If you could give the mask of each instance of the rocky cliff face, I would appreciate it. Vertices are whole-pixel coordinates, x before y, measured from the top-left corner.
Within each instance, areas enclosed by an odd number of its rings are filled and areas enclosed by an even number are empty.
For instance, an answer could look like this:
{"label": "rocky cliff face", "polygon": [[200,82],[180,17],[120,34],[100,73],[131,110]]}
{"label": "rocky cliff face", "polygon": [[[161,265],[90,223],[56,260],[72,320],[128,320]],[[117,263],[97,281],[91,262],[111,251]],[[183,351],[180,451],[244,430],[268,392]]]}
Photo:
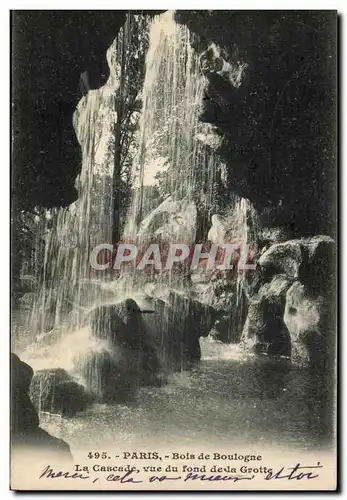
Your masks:
{"label": "rocky cliff face", "polygon": [[30,209],[34,204],[48,207],[57,206],[65,206],[75,201],[78,195],[73,185],[81,167],[81,159],[80,148],[73,128],[72,117],[78,101],[88,89],[80,87],[80,75],[87,71],[89,88],[93,89],[98,88],[105,83],[109,75],[106,52],[125,19],[125,14],[120,12],[110,13],[99,11],[17,11],[12,13],[12,39],[13,69],[12,75],[13,128],[13,187],[15,192],[17,205],[23,209]]}

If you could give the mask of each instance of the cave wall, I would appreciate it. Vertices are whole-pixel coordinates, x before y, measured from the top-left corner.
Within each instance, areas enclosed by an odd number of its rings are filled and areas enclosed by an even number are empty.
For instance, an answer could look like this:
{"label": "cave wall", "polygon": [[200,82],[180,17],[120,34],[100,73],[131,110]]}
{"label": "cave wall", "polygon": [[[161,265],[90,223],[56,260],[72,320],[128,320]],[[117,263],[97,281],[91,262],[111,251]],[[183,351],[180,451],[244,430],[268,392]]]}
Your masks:
{"label": "cave wall", "polygon": [[106,53],[125,20],[126,11],[15,11],[11,12],[12,34],[12,131],[13,137],[12,174],[12,187],[15,206],[19,209],[29,210],[36,205],[47,207],[69,205],[79,196],[74,186],[75,180],[81,168],[81,152],[73,129],[72,118],[77,103],[87,89],[80,86],[80,74],[87,72],[89,89],[95,89],[106,83],[109,75]]}
{"label": "cave wall", "polygon": [[221,48],[226,61],[237,69],[241,63],[244,67],[241,79],[233,84],[218,71],[210,70],[205,74],[208,82],[201,119],[216,126],[217,133],[223,138],[219,153],[227,164],[229,188],[238,194],[251,200],[260,215],[265,227],[285,227],[294,236],[308,235],[322,233],[334,236],[335,232],[336,149],[336,49],[337,11],[177,11],[176,20],[187,25],[191,31],[197,35],[196,48],[203,53],[211,42]]}
{"label": "cave wall", "polygon": [[[201,119],[215,125],[223,140],[219,152],[227,164],[229,185],[234,192],[251,200],[267,226],[289,226],[294,235],[324,233],[334,235],[336,170],[336,11],[201,11],[177,11],[176,20],[185,24],[199,37],[198,50],[203,51],[211,41],[220,46],[231,64],[246,63],[239,87],[232,85],[216,72],[206,74],[208,82]],[[76,104],[86,89],[80,86],[80,74],[87,72],[89,89],[100,88],[110,75],[105,53],[125,21],[126,11],[12,11],[12,132],[13,136],[12,181],[14,204],[21,209],[30,209],[34,206],[67,206],[78,197],[74,184],[81,167],[81,152],[72,126],[72,117]],[[143,11],[152,16],[160,11]]]}

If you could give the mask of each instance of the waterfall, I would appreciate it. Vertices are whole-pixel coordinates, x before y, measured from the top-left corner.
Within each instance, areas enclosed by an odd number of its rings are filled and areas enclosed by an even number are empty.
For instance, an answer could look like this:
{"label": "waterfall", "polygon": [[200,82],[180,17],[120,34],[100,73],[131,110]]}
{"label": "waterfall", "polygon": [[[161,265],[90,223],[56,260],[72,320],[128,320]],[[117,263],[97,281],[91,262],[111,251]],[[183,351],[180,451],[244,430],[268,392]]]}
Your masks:
{"label": "waterfall", "polygon": [[97,163],[98,145],[103,139],[103,128],[100,124],[100,116],[106,108],[106,102],[109,97],[107,90],[102,89],[90,92],[79,103],[74,118],[75,130],[82,149],[82,165],[81,172],[76,181],[76,187],[79,195],[78,200],[68,207],[47,211],[37,227],[37,240],[44,239],[44,259],[40,269],[38,291],[35,296],[28,324],[28,330],[36,335],[40,335],[52,330],[59,334],[80,328],[83,320],[84,312],[102,298],[103,290],[101,284],[90,278],[89,252],[101,241],[110,241],[112,224],[112,167],[105,162]]}
{"label": "waterfall", "polygon": [[[196,200],[209,211],[212,207],[214,183],[218,160],[208,145],[208,139],[211,134],[211,125],[199,122],[199,116],[206,82],[200,68],[199,56],[192,47],[192,36],[187,27],[177,24],[174,19],[174,11],[169,11],[154,18],[149,28],[149,48],[146,58],[146,70],[142,96],[142,105],[137,156],[134,163],[134,170],[136,174],[136,185],[124,234],[124,239],[143,240],[148,234],[148,228],[143,220],[147,214],[143,214],[144,187],[156,183],[155,176],[161,176],[160,188],[164,191],[163,198],[169,197],[173,205],[179,200],[184,200],[184,207],[190,209]],[[180,234],[180,242],[195,240],[195,233],[191,231],[194,224],[192,219],[189,229],[185,220],[186,234]],[[176,212],[180,212],[182,204],[176,203]]]}
{"label": "waterfall", "polygon": [[[136,152],[132,166],[134,182],[131,201],[123,234],[123,240],[135,242],[140,246],[152,241],[156,243],[184,243],[192,245],[207,235],[206,227],[216,209],[216,181],[225,168],[215,152],[217,136],[212,126],[199,120],[207,81],[201,67],[201,55],[193,48],[195,40],[186,26],[176,23],[173,10],[154,17],[149,27],[144,79],[141,96],[142,106],[137,134]],[[112,243],[114,196],[113,162],[98,158],[99,150],[106,150],[107,136],[118,117],[109,110],[114,110],[114,88],[121,72],[118,61],[112,84],[88,93],[79,103],[74,118],[76,133],[82,148],[82,169],[76,181],[78,200],[68,207],[48,211],[37,225],[37,240],[44,240],[44,255],[36,257],[36,267],[40,270],[39,281],[28,322],[28,330],[37,337],[45,339],[45,345],[71,346],[74,341],[69,335],[73,331],[83,344],[87,338],[83,336],[86,315],[95,305],[106,304],[109,293],[127,296],[134,296],[137,291],[144,292],[142,280],[134,269],[124,271],[127,278],[124,287],[118,279],[110,286],[106,286],[106,274],[93,275],[89,259],[91,252],[99,243]],[[168,289],[174,289],[191,297],[191,273],[183,266],[166,274],[159,271],[159,277],[151,273],[148,281],[168,284]],[[247,222],[248,203],[242,199],[234,209],[243,241],[248,243]],[[160,200],[150,215],[145,211],[146,188],[154,186],[160,190]],[[164,310],[188,321],[189,307],[176,305],[187,302],[174,299]],[[237,288],[240,298],[243,290],[242,277],[238,277]],[[130,24],[122,41],[130,44]],[[130,71],[128,62],[124,67],[125,74]],[[236,306],[243,307],[239,299]]]}

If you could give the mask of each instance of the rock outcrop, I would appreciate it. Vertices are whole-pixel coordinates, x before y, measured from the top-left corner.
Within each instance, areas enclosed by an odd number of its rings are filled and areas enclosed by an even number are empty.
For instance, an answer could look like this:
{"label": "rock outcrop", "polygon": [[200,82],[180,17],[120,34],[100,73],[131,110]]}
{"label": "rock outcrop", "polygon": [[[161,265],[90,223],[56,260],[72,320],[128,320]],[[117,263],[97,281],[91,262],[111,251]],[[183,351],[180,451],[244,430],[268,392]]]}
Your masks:
{"label": "rock outcrop", "polygon": [[103,402],[129,399],[139,386],[160,384],[159,374],[160,364],[156,348],[147,330],[142,314],[153,311],[141,310],[135,300],[129,298],[118,303],[101,306],[96,308],[90,313],[89,322],[93,336],[100,341],[99,345],[75,359],[75,369],[83,378],[89,391],[95,399]]}
{"label": "rock outcrop", "polygon": [[83,386],[64,370],[60,368],[54,369],[46,369],[36,371],[32,379],[30,386],[30,397],[37,411],[41,411],[70,417],[84,410],[91,399]]}
{"label": "rock outcrop", "polygon": [[117,11],[109,13],[93,11],[16,11],[12,13],[13,33],[13,122],[14,182],[15,190],[20,208],[27,209],[37,205],[49,207],[68,205],[77,199],[78,195],[73,183],[81,168],[81,154],[73,126],[73,114],[78,101],[84,94],[79,84],[82,73],[88,74],[88,88],[95,89],[105,84],[110,72],[105,54],[125,20],[125,13]]}
{"label": "rock outcrop", "polygon": [[156,297],[152,297],[152,304],[155,314],[150,314],[146,316],[145,320],[148,326],[148,331],[152,332],[154,342],[158,349],[158,354],[163,366],[169,370],[189,369],[194,363],[200,360],[201,354],[199,338],[207,336],[215,320],[215,311],[211,306],[204,304],[198,300],[189,296],[182,292],[170,290],[167,296],[163,299]]}
{"label": "rock outcrop", "polygon": [[249,307],[247,319],[242,334],[242,341],[255,347],[258,351],[289,356],[299,364],[315,366],[322,366],[334,356],[335,342],[334,322],[335,284],[335,242],[328,236],[317,236],[316,237],[289,241],[273,245],[261,255],[258,261],[256,275],[246,288],[249,299]]}
{"label": "rock outcrop", "polygon": [[54,437],[39,427],[39,419],[38,414],[29,396],[29,389],[33,375],[33,370],[29,365],[21,361],[16,354],[11,354],[11,444],[14,450],[18,450],[22,449],[33,450],[46,456],[46,460],[56,457],[71,458],[70,449],[67,443],[60,439]]}
{"label": "rock outcrop", "polygon": [[[139,374],[145,381],[152,374],[156,374],[159,370],[160,366],[155,347],[147,330],[142,314],[154,314],[153,310],[141,310],[135,300],[128,298],[116,304],[103,307],[101,327],[99,321],[93,324],[93,332],[97,337],[102,328],[109,329],[108,337],[112,334],[112,345],[116,348],[119,346],[127,350],[127,357],[131,365],[135,364],[138,369]],[[94,314],[99,315],[99,311],[97,309]]]}
{"label": "rock outcrop", "polygon": [[243,340],[253,343],[256,351],[265,351],[267,354],[289,356],[291,355],[291,348],[290,335],[286,326],[283,320],[283,314],[285,303],[286,292],[291,284],[291,280],[285,275],[276,275],[270,282],[262,285],[259,290],[250,297],[248,305],[248,315],[243,330],[242,336]]}
{"label": "rock outcrop", "polygon": [[81,358],[76,358],[75,363],[76,368],[85,381],[88,391],[95,401],[106,403],[118,402],[128,400],[132,398],[136,390],[142,381],[141,374],[134,371],[134,360],[128,356],[128,353],[122,349],[115,350],[114,345],[100,346],[99,349],[89,351]]}
{"label": "rock outcrop", "polygon": [[335,355],[335,347],[336,347],[334,323],[332,320],[331,307],[331,303],[332,297],[324,294],[312,295],[309,288],[296,280],[288,290],[286,296],[286,304],[283,318],[291,337],[292,351],[292,356],[294,360],[312,365],[323,366],[327,364]]}

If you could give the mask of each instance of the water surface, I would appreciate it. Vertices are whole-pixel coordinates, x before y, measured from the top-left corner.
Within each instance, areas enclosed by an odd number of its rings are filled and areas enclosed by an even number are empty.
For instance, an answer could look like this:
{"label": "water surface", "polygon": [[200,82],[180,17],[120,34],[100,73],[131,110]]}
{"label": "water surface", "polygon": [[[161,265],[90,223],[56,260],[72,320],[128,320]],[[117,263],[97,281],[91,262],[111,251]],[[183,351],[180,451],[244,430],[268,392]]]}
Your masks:
{"label": "water surface", "polygon": [[141,388],[133,399],[123,404],[104,405],[98,404],[91,407],[84,413],[71,419],[41,415],[42,426],[51,433],[66,440],[70,445],[73,452],[81,448],[100,449],[105,443],[125,449],[153,448],[153,442],[159,442],[166,447],[176,446],[180,443],[185,446],[208,445],[222,449],[236,444],[260,446],[283,446],[302,450],[325,447],[331,442],[331,412],[328,399],[328,390],[323,380],[310,370],[294,367],[284,360],[276,361],[244,355],[237,346],[228,346],[202,341],[203,360],[192,372],[182,372],[170,375],[165,386],[157,388]]}

